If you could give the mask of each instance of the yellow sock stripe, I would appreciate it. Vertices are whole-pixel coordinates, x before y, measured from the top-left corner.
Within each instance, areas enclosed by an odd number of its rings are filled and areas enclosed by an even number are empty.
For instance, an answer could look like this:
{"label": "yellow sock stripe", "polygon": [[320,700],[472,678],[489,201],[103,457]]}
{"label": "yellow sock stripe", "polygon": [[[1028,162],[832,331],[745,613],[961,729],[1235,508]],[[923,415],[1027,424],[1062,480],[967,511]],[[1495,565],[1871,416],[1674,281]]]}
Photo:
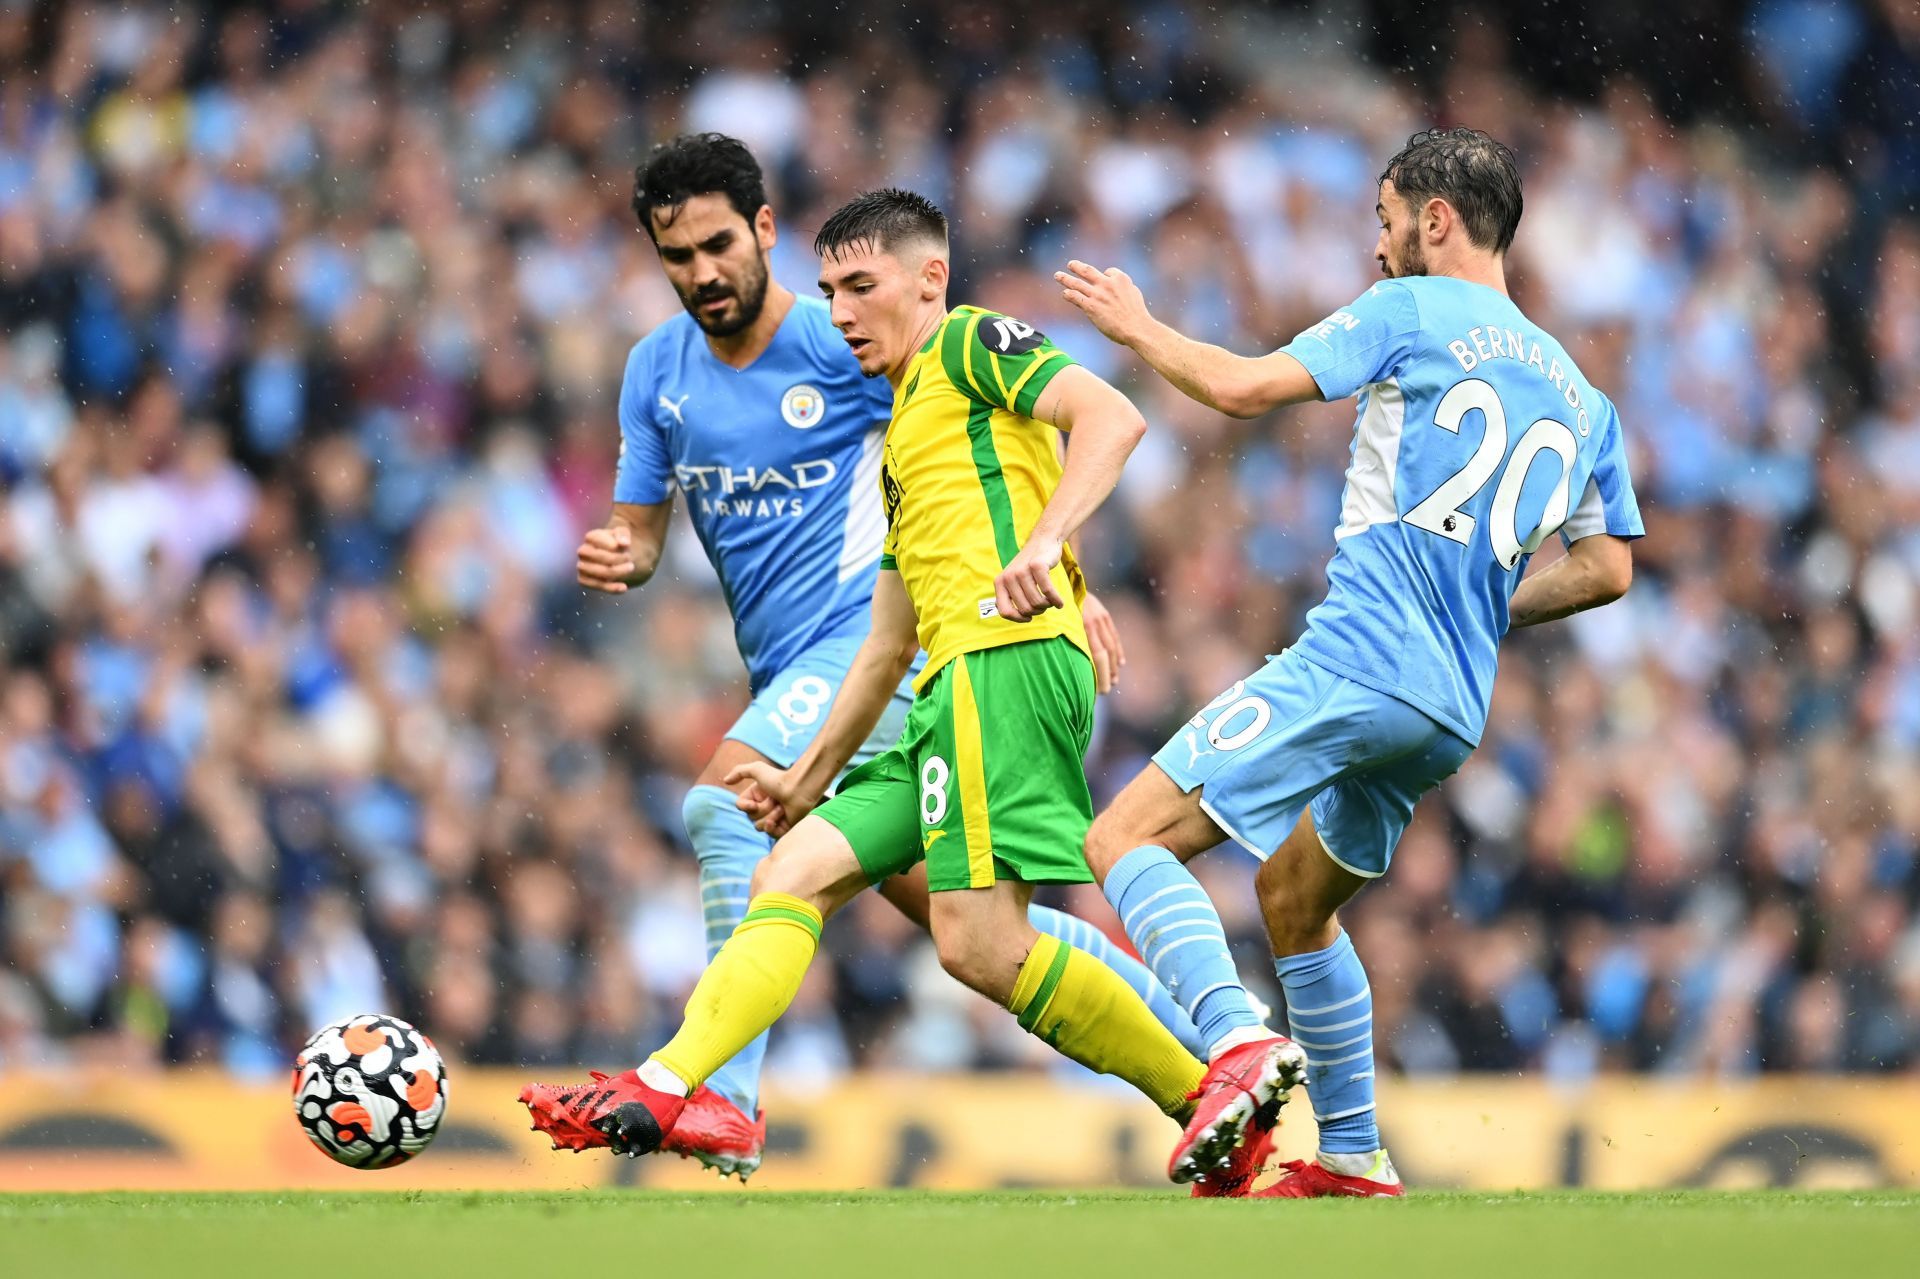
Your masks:
{"label": "yellow sock stripe", "polygon": [[1040,934],[1016,977],[1016,984],[1007,1006],[1017,1017],[1022,1016],[1031,1005],[1052,964],[1056,950],[1063,949],[1063,943],[1047,934]]}
{"label": "yellow sock stripe", "polygon": [[1018,1014],[1019,1023],[1024,1030],[1033,1031],[1039,1020],[1044,1014],[1066,970],[1073,951],[1069,945],[1059,943],[1047,966],[1036,991],[1022,1012]]}
{"label": "yellow sock stripe", "polygon": [[955,744],[955,769],[959,782],[964,837],[967,845],[970,888],[990,887],[995,882],[982,743],[982,733],[965,654],[955,660],[952,709]]}
{"label": "yellow sock stripe", "polygon": [[763,893],[753,898],[746,913],[736,931],[758,924],[781,921],[799,924],[818,942],[822,934],[823,918],[819,911],[808,903],[789,895],[776,893]]}

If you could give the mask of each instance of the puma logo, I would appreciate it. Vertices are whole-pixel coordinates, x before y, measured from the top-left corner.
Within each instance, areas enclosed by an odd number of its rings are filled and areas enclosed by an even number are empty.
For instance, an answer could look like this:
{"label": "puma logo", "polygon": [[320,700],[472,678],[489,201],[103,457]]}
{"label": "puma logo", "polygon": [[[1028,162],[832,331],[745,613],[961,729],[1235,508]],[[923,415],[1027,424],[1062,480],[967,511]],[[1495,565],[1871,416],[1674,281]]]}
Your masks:
{"label": "puma logo", "polygon": [[1197,767],[1199,759],[1218,752],[1211,750],[1201,750],[1202,738],[1196,729],[1188,729],[1185,735],[1185,742],[1191,754],[1189,765],[1190,770]]}
{"label": "puma logo", "polygon": [[671,401],[663,394],[658,397],[658,404],[673,415],[677,424],[684,426],[684,420],[682,414],[682,407],[689,398],[690,394],[682,395],[678,401]]}

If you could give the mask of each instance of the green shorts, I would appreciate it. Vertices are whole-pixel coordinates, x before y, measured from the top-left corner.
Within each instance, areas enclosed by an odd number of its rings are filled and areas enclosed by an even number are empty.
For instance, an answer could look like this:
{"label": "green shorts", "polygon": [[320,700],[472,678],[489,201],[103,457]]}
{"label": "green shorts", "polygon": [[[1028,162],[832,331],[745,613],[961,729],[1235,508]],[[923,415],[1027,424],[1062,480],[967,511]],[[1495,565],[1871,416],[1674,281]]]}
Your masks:
{"label": "green shorts", "polygon": [[1069,639],[1057,637],[1005,645],[959,656],[943,667],[915,698],[898,744],[850,773],[816,813],[843,833],[873,883],[906,871],[924,857],[932,892],[986,887],[1003,878],[1032,883],[1079,883],[1093,880],[1082,849],[1093,811],[1082,759],[1091,737],[1095,690],[1092,663]]}

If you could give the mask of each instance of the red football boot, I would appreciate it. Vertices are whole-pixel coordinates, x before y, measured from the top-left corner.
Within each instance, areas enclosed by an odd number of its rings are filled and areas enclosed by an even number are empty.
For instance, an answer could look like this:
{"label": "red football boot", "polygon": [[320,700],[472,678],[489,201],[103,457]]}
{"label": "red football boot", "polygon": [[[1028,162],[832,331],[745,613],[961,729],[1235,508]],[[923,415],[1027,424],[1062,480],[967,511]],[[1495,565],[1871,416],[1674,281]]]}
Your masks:
{"label": "red football boot", "polygon": [[519,1099],[529,1110],[532,1120],[532,1129],[548,1135],[555,1150],[568,1149],[578,1153],[590,1148],[604,1148],[609,1144],[605,1134],[575,1117],[575,1105],[587,1095],[602,1090],[609,1079],[605,1073],[592,1070],[590,1083],[555,1085],[533,1083],[520,1090]]}
{"label": "red football boot", "polygon": [[1248,1197],[1255,1182],[1264,1170],[1274,1151],[1274,1124],[1270,1122],[1263,1124],[1256,1120],[1251,1136],[1234,1150],[1225,1168],[1209,1173],[1192,1183],[1191,1197]]}
{"label": "red football boot", "polygon": [[660,1145],[660,1151],[695,1159],[724,1178],[736,1174],[743,1183],[756,1171],[763,1161],[766,1133],[764,1110],[758,1111],[752,1121],[731,1101],[703,1085],[689,1097],[685,1108]]}
{"label": "red football boot", "polygon": [[1335,1197],[1382,1198],[1405,1197],[1405,1188],[1392,1170],[1391,1162],[1383,1154],[1374,1171],[1383,1170],[1395,1179],[1389,1182],[1331,1172],[1316,1161],[1289,1161],[1281,1166],[1286,1170],[1281,1179],[1265,1189],[1254,1192],[1251,1197],[1296,1198]]}
{"label": "red football boot", "polygon": [[1263,1111],[1276,1116],[1290,1089],[1305,1079],[1306,1059],[1303,1050],[1282,1035],[1235,1046],[1215,1060],[1192,1097],[1198,1103],[1169,1159],[1168,1176],[1180,1184],[1230,1169],[1237,1148],[1247,1141]]}
{"label": "red football boot", "polygon": [[[578,1151],[601,1143],[618,1153],[634,1157],[658,1151],[687,1105],[687,1098],[656,1090],[641,1082],[635,1069],[611,1077],[593,1071],[591,1083],[580,1085],[530,1085],[519,1094],[533,1116],[535,1128],[548,1133],[558,1149],[563,1146]],[[601,1141],[585,1135],[583,1130],[599,1132]]]}

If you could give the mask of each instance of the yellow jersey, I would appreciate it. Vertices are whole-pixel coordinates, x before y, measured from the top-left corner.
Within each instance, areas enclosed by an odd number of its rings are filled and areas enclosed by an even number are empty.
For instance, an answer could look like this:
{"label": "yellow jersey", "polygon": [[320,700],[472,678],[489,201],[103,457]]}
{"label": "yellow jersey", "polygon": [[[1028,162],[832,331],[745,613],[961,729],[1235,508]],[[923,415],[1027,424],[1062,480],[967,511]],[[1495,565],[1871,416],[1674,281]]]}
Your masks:
{"label": "yellow jersey", "polygon": [[1029,416],[1046,385],[1074,361],[1029,325],[979,308],[954,307],[911,362],[896,389],[892,418],[886,434],[881,482],[888,523],[881,567],[898,571],[916,611],[919,643],[929,657],[915,684],[916,692],[958,654],[1062,635],[1086,652],[1088,644],[1081,612],[1085,582],[1069,548],[1051,574],[1065,605],[1022,624],[1000,618],[995,610],[994,579],[1026,543],[1062,473],[1056,428]]}

